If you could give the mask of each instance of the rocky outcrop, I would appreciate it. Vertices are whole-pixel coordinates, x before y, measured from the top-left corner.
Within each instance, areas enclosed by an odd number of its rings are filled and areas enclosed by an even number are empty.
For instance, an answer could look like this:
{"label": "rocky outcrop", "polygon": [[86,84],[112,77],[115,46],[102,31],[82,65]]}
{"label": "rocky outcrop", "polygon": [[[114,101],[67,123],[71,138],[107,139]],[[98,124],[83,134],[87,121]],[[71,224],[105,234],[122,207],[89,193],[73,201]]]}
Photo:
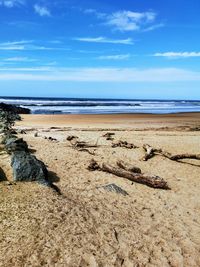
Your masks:
{"label": "rocky outcrop", "polygon": [[30,109],[26,108],[23,108],[19,106],[13,105],[2,103],[0,103],[0,110],[1,110],[14,113],[19,114],[29,114],[31,113]]}
{"label": "rocky outcrop", "polygon": [[[59,188],[53,184],[50,180],[48,176],[48,171],[44,163],[36,158],[31,152],[28,147],[28,145],[23,139],[16,136],[17,132],[12,128],[15,123],[15,121],[20,119],[18,113],[29,114],[30,112],[29,110],[2,103],[0,103],[0,117],[1,143],[3,146],[3,148],[7,153],[11,155],[11,166],[13,170],[13,180],[17,182],[19,181],[24,182],[31,182],[35,181],[41,184],[52,187],[55,190],[60,194]],[[3,180],[3,176],[0,168],[0,181]]]}

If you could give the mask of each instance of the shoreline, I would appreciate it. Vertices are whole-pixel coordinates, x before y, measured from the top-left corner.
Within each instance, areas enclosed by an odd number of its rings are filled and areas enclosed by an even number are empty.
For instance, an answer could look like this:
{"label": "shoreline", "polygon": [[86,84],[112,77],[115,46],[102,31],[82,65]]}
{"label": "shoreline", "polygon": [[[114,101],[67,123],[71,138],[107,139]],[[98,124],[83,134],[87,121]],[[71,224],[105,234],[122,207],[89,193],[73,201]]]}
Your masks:
{"label": "shoreline", "polygon": [[56,127],[74,127],[78,125],[82,127],[94,127],[96,126],[104,128],[116,128],[116,126],[119,128],[140,128],[145,127],[149,128],[153,127],[157,128],[165,126],[166,127],[175,127],[191,125],[192,126],[200,126],[200,113],[192,113],[166,114],[159,115],[155,114],[143,114],[109,114],[108,115],[102,114],[91,114],[87,115],[83,114],[62,114],[41,115],[35,114],[21,115],[22,121],[17,122],[16,127],[33,127],[37,128]]}

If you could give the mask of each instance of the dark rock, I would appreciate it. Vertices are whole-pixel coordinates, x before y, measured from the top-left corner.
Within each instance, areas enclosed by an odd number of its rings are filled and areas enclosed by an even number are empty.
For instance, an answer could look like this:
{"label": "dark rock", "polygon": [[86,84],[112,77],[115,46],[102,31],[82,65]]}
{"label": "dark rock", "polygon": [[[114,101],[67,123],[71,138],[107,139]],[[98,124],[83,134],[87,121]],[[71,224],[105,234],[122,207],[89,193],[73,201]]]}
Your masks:
{"label": "dark rock", "polygon": [[30,109],[20,107],[20,106],[13,105],[2,103],[0,103],[0,110],[1,110],[14,113],[19,114],[29,114],[31,113]]}
{"label": "dark rock", "polygon": [[26,182],[36,181],[42,184],[46,185],[51,186],[51,184],[48,180],[48,171],[44,163],[36,158],[35,156],[28,153],[24,151],[17,151],[12,154],[11,161],[11,165],[13,169],[13,175],[14,181],[28,181]]}
{"label": "dark rock", "polygon": [[126,192],[126,191],[115,184],[113,183],[114,184],[110,184],[99,187],[97,188],[102,188],[106,190],[106,191],[113,192],[118,193],[116,194],[121,194],[125,196],[129,194]]}
{"label": "dark rock", "polygon": [[9,132],[8,132],[5,134],[4,135],[1,141],[2,142],[0,143],[5,145],[8,140],[11,139],[15,139],[16,141],[17,137],[17,136],[14,135]]}
{"label": "dark rock", "polygon": [[9,153],[11,153],[17,151],[23,151],[28,152],[28,146],[26,142],[21,138],[17,139],[19,138],[14,137],[12,138],[7,139],[6,143],[5,144],[5,150]]}

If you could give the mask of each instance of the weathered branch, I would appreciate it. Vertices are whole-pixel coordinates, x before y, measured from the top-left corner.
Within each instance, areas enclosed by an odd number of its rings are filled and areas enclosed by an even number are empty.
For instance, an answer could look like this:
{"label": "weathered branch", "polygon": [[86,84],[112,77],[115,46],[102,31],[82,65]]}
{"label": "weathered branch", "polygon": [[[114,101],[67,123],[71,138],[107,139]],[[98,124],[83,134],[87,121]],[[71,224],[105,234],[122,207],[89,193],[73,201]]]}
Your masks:
{"label": "weathered branch", "polygon": [[117,162],[117,166],[127,171],[129,171],[135,173],[141,173],[141,169],[132,165],[121,160],[118,160]]}
{"label": "weathered branch", "polygon": [[144,157],[143,158],[144,161],[146,161],[151,158],[157,155],[160,155],[165,157],[169,159],[174,161],[178,161],[182,159],[193,159],[200,160],[200,154],[191,154],[185,153],[187,154],[182,154],[172,155],[171,153],[161,150],[163,149],[158,149],[154,148],[147,144],[143,146],[143,147],[145,151],[146,152]]}
{"label": "weathered branch", "polygon": [[73,147],[78,149],[81,148],[95,148],[98,146],[95,144],[90,144],[86,142],[82,141],[76,141],[73,145]]}
{"label": "weathered branch", "polygon": [[164,181],[164,179],[158,176],[148,176],[143,174],[133,173],[130,172],[122,169],[121,168],[117,168],[107,164],[103,163],[101,168],[103,171],[111,173],[117,176],[125,178],[134,182],[140,183],[154,188],[169,189],[169,188],[166,181]]}
{"label": "weathered branch", "polygon": [[114,141],[112,140],[114,140],[113,136],[116,134],[112,132],[108,132],[102,136],[106,138],[106,140]]}
{"label": "weathered branch", "polygon": [[91,171],[101,170],[101,169],[98,163],[93,159],[90,161],[90,163],[87,168],[90,172]]}
{"label": "weathered branch", "polygon": [[157,154],[159,154],[163,151],[160,149],[156,149],[152,147],[147,144],[146,144],[144,145],[143,146],[144,150],[146,151],[145,155],[142,159],[143,161],[147,161],[149,159],[153,157]]}
{"label": "weathered branch", "polygon": [[129,143],[126,141],[121,141],[121,140],[117,142],[112,144],[112,146],[113,148],[118,147],[124,147],[130,149],[132,149],[139,148],[133,144]]}
{"label": "weathered branch", "polygon": [[87,152],[91,155],[95,156],[95,155],[94,151],[90,151],[89,149],[85,148],[79,148],[78,151],[85,152]]}
{"label": "weathered branch", "polygon": [[176,160],[187,159],[193,159],[200,160],[200,154],[180,154],[172,156],[169,158],[172,160],[178,161]]}
{"label": "weathered branch", "polygon": [[166,181],[162,178],[158,176],[151,176],[145,175],[141,173],[136,173],[128,171],[120,167],[114,167],[108,164],[104,163],[101,165],[100,165],[93,159],[88,167],[89,170],[91,171],[98,170],[110,173],[119,177],[125,178],[131,181],[147,185],[148,186],[153,188],[170,189]]}

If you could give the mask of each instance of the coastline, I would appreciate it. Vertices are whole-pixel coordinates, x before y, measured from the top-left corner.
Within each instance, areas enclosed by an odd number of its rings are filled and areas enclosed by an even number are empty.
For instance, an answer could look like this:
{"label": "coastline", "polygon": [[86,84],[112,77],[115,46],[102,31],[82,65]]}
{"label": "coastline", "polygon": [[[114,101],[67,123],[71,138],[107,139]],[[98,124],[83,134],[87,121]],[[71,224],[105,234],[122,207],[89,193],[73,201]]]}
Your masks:
{"label": "coastline", "polygon": [[136,127],[142,128],[143,126],[151,128],[152,127],[156,127],[167,126],[165,127],[185,126],[189,124],[194,126],[200,124],[200,112],[195,112],[191,113],[165,114],[157,115],[159,114],[145,114],[141,113],[135,114],[99,114],[91,114],[87,115],[83,114],[68,114],[60,115],[62,114],[42,115],[31,114],[29,115],[21,115],[23,121],[17,122],[17,126],[22,127],[28,126],[31,127],[73,127],[77,125],[81,125],[81,127],[96,127],[94,126],[103,127],[125,127],[132,128],[130,127],[138,128]]}

